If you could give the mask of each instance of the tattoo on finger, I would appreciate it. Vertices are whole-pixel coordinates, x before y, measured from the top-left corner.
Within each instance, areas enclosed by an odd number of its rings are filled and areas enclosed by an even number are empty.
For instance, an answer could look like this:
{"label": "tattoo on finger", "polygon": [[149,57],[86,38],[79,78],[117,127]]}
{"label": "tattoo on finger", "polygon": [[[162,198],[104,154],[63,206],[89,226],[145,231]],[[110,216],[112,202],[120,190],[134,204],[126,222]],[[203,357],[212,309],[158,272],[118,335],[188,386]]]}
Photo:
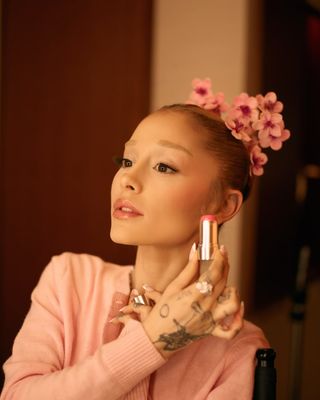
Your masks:
{"label": "tattoo on finger", "polygon": [[203,313],[203,311],[199,302],[196,301],[191,304],[191,308],[197,313],[199,314]]}
{"label": "tattoo on finger", "polygon": [[160,309],[159,313],[162,318],[167,318],[169,314],[170,309],[169,308],[168,304],[163,304]]}
{"label": "tattoo on finger", "polygon": [[207,272],[201,277],[201,281],[205,281],[209,284],[213,285],[212,280],[212,279],[211,275]]}
{"label": "tattoo on finger", "polygon": [[230,300],[231,296],[231,291],[229,288],[228,290],[217,298],[217,302],[220,304],[222,304],[228,300]]}
{"label": "tattoo on finger", "polygon": [[188,297],[193,294],[192,293],[190,290],[182,290],[184,291],[180,292],[176,298],[176,300],[180,300],[186,297]]}

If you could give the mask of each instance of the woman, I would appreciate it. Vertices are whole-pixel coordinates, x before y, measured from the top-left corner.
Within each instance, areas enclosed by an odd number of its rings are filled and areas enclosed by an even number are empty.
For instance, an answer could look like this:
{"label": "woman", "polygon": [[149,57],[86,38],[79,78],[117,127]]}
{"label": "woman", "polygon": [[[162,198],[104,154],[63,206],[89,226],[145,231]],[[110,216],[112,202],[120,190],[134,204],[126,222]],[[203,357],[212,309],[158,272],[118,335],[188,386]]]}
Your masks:
{"label": "woman", "polygon": [[[175,105],[162,108],[142,121],[126,144],[120,168],[112,184],[111,237],[114,242],[138,246],[135,267],[120,267],[92,256],[66,253],[53,258],[45,270],[32,295],[32,306],[15,341],[11,358],[4,365],[6,380],[1,399],[61,399],[65,400],[166,399],[248,399],[252,397],[254,358],[256,348],[268,346],[260,329],[243,320],[243,307],[234,288],[227,287],[228,263],[225,247],[215,247],[214,260],[208,270],[200,276],[197,255],[194,244],[198,242],[199,218],[204,214],[213,214],[220,225],[229,220],[237,213],[248,194],[251,183],[250,171],[260,172],[266,158],[257,149],[251,151],[258,142],[252,138],[251,146],[238,139],[230,131],[241,123],[245,125],[245,117],[235,112],[237,104],[228,115],[227,126],[213,110],[223,110],[224,104],[220,97],[212,94],[207,81],[195,81],[191,102],[199,105]],[[199,291],[197,282],[209,283],[213,290]],[[261,119],[252,118],[256,126]]]}

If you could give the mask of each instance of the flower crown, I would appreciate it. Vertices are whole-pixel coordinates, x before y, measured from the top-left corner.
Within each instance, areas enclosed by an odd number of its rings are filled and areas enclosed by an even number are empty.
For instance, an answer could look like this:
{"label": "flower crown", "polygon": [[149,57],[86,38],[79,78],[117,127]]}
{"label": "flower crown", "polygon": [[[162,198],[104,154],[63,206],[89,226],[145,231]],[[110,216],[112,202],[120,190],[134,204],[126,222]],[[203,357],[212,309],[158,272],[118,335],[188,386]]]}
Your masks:
{"label": "flower crown", "polygon": [[278,150],[282,148],[282,143],[290,137],[290,131],[285,127],[281,113],[283,109],[283,104],[277,100],[277,95],[273,92],[268,92],[265,96],[259,95],[254,97],[250,96],[246,93],[241,93],[239,96],[235,97],[231,106],[224,101],[224,93],[220,92],[216,93],[212,93],[211,86],[211,80],[208,78],[203,80],[195,78],[192,82],[193,89],[186,103],[195,105],[218,114],[223,118],[226,126],[231,130],[231,134],[237,139],[241,140],[249,152],[251,164],[250,173],[252,175],[260,176],[264,173],[263,166],[267,163],[268,159],[266,154],[261,150],[269,147],[274,150]]}

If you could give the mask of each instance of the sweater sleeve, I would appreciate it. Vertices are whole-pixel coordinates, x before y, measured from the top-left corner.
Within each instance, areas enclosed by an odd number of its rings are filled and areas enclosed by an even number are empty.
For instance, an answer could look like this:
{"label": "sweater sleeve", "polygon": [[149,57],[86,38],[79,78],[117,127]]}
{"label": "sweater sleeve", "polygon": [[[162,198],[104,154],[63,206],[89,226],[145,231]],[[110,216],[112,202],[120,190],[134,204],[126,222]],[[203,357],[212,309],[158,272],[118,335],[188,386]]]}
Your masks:
{"label": "sweater sleeve", "polygon": [[111,400],[120,399],[146,377],[166,362],[150,341],[139,321],[129,321],[124,332],[116,339],[100,346],[92,355],[87,357],[71,366],[64,367],[65,351],[64,347],[65,337],[68,333],[65,329],[59,302],[57,284],[50,263],[42,275],[39,283],[33,293],[31,307],[22,327],[15,340],[12,355],[4,365],[5,377],[5,383],[1,396],[1,400],[19,400],[23,399],[42,400],[84,400]]}
{"label": "sweater sleeve", "polygon": [[222,374],[219,379],[214,388],[207,397],[207,400],[236,400],[240,399],[245,400],[252,400],[254,382],[255,356],[256,350],[260,347],[269,347],[268,343],[263,336],[257,336],[253,335],[242,338],[235,343],[229,350],[223,370]]}

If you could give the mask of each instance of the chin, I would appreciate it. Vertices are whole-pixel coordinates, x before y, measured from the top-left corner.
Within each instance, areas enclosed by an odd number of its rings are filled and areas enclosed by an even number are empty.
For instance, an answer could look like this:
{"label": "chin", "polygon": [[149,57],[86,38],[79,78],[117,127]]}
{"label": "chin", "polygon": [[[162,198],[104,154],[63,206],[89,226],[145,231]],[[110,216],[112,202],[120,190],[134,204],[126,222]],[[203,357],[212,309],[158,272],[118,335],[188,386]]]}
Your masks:
{"label": "chin", "polygon": [[121,238],[115,238],[111,237],[112,242],[115,242],[113,243],[124,245],[137,246],[140,244],[135,241],[126,240]]}
{"label": "chin", "polygon": [[111,239],[114,243],[126,245],[131,245],[135,246],[139,244],[136,240],[133,240],[132,235],[128,235],[128,233],[126,232],[115,232],[111,227],[110,236]]}

